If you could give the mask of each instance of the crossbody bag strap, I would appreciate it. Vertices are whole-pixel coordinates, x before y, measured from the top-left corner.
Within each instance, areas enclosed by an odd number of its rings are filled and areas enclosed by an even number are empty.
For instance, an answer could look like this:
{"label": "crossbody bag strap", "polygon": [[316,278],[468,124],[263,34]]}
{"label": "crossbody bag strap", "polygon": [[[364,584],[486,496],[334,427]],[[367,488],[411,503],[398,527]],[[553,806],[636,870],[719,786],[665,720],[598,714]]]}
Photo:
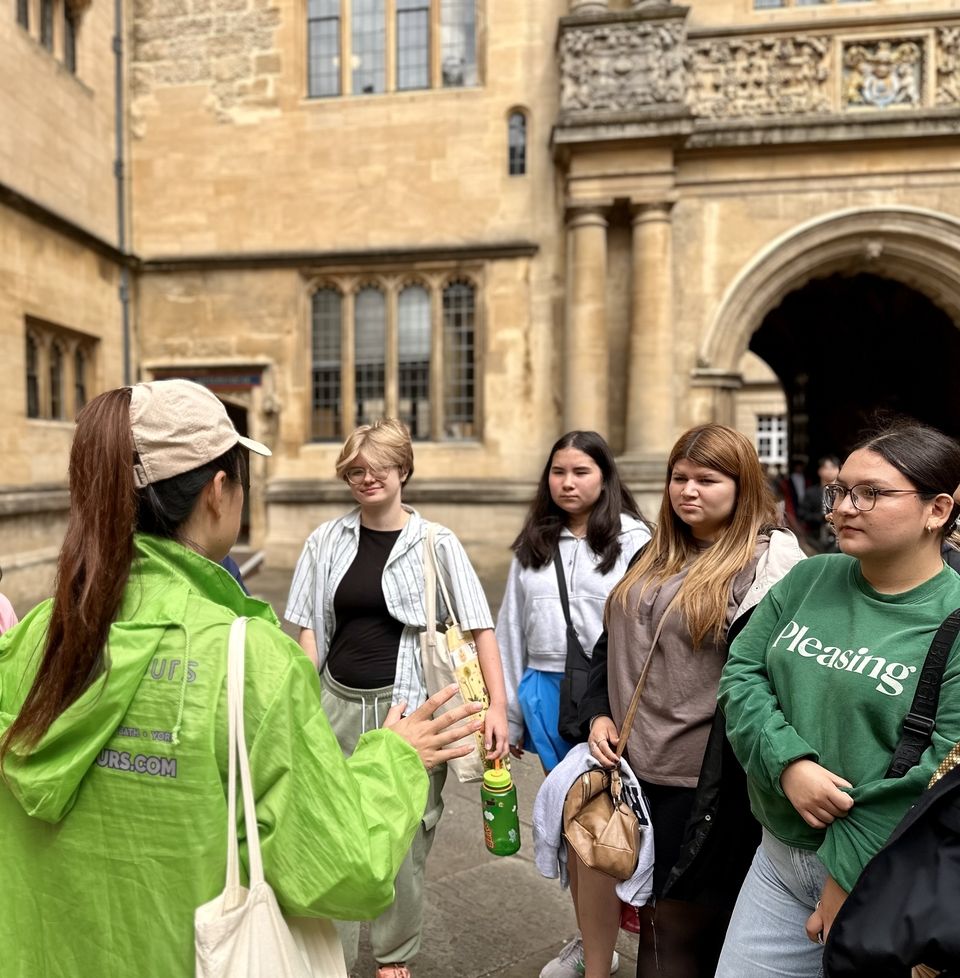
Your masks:
{"label": "crossbody bag strap", "polygon": [[929,746],[934,728],[944,670],[951,650],[960,630],[960,607],[941,623],[928,650],[910,709],[903,721],[902,732],[886,774],[885,778],[900,778],[918,763],[924,750]]}
{"label": "crossbody bag strap", "polygon": [[584,650],[572,622],[565,576],[558,540],[553,559],[555,567],[560,600],[569,637],[573,639],[581,654],[586,657]]}
{"label": "crossbody bag strap", "polygon": [[625,749],[628,735],[633,724],[647,679],[648,673],[656,651],[662,629],[676,599],[676,596],[666,608],[657,625],[649,653],[642,669],[634,692],[618,734],[619,738],[616,753],[617,760],[619,761]]}

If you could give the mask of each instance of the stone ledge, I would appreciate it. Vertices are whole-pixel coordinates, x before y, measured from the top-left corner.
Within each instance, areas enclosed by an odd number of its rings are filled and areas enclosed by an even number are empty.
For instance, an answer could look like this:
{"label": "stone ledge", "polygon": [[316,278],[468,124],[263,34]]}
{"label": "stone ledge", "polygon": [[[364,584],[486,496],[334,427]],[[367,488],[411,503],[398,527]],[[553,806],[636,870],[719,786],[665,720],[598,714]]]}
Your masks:
{"label": "stone ledge", "polygon": [[574,27],[611,25],[649,21],[661,21],[686,18],[691,7],[674,4],[670,1],[634,9],[580,14],[568,14],[559,19],[560,30]]}
{"label": "stone ledge", "polygon": [[68,487],[60,485],[38,485],[29,487],[0,487],[0,517],[49,512],[68,511],[70,503]]}

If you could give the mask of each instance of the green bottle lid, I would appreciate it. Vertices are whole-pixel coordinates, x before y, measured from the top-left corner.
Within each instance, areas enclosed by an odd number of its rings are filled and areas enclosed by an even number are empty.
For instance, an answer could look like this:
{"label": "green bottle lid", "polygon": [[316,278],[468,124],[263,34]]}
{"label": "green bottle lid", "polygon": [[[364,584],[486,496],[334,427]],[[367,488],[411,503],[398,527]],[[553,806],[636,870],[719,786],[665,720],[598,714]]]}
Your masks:
{"label": "green bottle lid", "polygon": [[494,790],[504,790],[510,788],[512,783],[510,772],[506,769],[497,767],[492,769],[486,770],[483,775],[483,781],[485,786]]}

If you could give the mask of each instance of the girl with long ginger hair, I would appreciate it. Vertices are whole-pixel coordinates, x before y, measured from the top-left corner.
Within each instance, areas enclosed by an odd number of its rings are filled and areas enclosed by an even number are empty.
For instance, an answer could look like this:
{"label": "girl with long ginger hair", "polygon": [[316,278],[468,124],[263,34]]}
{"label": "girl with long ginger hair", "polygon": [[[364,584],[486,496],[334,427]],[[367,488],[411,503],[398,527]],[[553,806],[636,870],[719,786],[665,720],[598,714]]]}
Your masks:
{"label": "girl with long ginger hair", "polygon": [[[652,656],[640,707],[627,737],[625,755],[646,794],[653,824],[655,853],[652,900],[641,909],[637,977],[712,978],[728,915],[749,862],[750,844],[754,838],[737,810],[746,806],[740,769],[728,758],[720,724],[714,724],[717,688],[726,656],[728,637],[772,584],[803,556],[792,533],[777,526],[776,511],[754,448],[745,436],[721,424],[707,424],[684,432],[670,453],[658,525],[652,539],[610,595],[606,610],[606,630],[594,651],[588,695],[581,707],[581,718],[590,721],[589,751],[604,767],[616,764],[618,730],[646,660]],[[586,978],[607,978],[617,934],[620,908],[614,881],[589,869],[569,850],[571,886],[584,943]],[[566,972],[544,970],[544,978],[559,978]]]}

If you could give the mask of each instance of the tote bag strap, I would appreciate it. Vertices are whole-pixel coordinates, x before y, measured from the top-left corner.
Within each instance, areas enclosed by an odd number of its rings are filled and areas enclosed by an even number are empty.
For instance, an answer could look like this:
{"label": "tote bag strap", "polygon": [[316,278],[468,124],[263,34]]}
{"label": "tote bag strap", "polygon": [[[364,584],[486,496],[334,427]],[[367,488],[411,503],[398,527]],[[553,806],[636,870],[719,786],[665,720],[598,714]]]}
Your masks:
{"label": "tote bag strap", "polygon": [[239,765],[248,851],[250,888],[264,881],[258,829],[243,719],[244,681],[244,658],[247,617],[237,617],[231,625],[228,648],[228,736],[229,740],[228,787],[227,866],[225,893],[225,904],[228,910],[238,906],[242,901],[239,873],[239,848],[237,830],[237,769]]}
{"label": "tote bag strap", "polygon": [[436,549],[436,534],[437,524],[428,523],[424,551],[424,583],[426,595],[426,608],[428,620],[428,629],[436,630],[436,593],[438,584],[448,612],[451,623],[459,628],[456,612],[440,570]]}

